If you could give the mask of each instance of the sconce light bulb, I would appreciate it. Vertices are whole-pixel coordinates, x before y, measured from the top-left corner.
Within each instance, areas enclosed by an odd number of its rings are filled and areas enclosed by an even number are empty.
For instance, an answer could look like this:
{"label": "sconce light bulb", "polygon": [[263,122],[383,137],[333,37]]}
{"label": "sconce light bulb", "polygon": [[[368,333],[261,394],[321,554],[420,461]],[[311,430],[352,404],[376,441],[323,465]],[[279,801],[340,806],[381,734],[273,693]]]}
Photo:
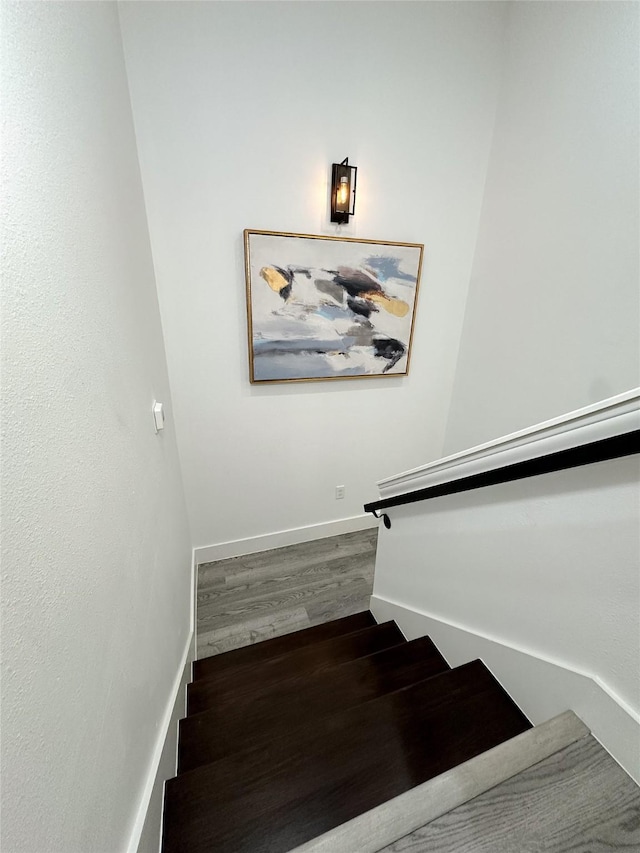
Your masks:
{"label": "sconce light bulb", "polygon": [[340,180],[337,195],[337,203],[342,206],[346,205],[348,201],[348,181],[347,177],[342,176]]}

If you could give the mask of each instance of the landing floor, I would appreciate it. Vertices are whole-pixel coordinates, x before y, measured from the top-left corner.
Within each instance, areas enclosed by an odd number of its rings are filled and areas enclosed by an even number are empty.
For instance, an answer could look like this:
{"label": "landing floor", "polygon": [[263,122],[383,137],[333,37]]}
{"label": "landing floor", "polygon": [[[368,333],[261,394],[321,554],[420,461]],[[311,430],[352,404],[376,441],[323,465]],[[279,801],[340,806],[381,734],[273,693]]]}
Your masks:
{"label": "landing floor", "polygon": [[372,590],[378,530],[374,528],[278,549],[199,565],[198,575],[197,618],[197,645],[199,659],[368,609]]}

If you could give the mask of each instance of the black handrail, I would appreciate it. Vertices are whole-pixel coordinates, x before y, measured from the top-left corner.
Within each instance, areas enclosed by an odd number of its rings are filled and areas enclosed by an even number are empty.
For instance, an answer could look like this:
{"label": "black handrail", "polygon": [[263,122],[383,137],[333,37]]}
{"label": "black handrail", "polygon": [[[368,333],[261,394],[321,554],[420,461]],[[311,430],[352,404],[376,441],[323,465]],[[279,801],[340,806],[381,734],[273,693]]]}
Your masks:
{"label": "black handrail", "polygon": [[365,504],[364,511],[373,513],[375,517],[383,519],[386,528],[391,528],[391,522],[387,514],[378,514],[380,510],[508,482],[640,453],[640,429],[629,432],[504,466],[484,472],[449,481],[430,487],[407,492],[403,494]]}

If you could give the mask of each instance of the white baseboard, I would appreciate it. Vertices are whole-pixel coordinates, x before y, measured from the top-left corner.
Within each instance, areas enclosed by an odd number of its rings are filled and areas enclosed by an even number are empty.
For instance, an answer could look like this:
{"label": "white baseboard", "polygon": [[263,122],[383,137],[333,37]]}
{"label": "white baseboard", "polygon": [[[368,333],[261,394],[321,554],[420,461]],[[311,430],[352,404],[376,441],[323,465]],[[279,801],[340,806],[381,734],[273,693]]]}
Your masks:
{"label": "white baseboard", "polygon": [[160,848],[160,837],[162,822],[163,789],[165,781],[176,774],[177,758],[178,720],[186,714],[186,685],[191,679],[191,666],[195,653],[194,634],[190,631],[160,726],[140,803],[127,848],[127,853],[157,853]]}
{"label": "white baseboard", "polygon": [[259,536],[241,539],[195,548],[194,553],[196,564],[200,564],[287,546],[376,527],[380,522],[370,514],[363,515],[275,532]]}
{"label": "white baseboard", "polygon": [[177,770],[178,722],[186,713],[186,686],[191,680],[192,664],[196,657],[196,576],[197,566],[193,551],[190,572],[189,632],[159,729],[145,784],[127,847],[127,853],[159,853],[161,844],[164,791],[164,782],[175,775]]}
{"label": "white baseboard", "polygon": [[186,685],[191,679],[191,665],[195,655],[194,632],[190,631],[159,730],[147,778],[134,824],[127,847],[127,853],[158,853],[160,846],[164,782],[175,775],[177,766],[177,744],[178,722],[186,713]]}
{"label": "white baseboard", "polygon": [[532,722],[536,725],[571,709],[589,728],[593,734],[634,780],[640,785],[640,718],[609,686],[590,675],[555,661],[551,661],[533,653],[484,636],[398,602],[374,595],[371,599],[371,609],[378,622],[394,619],[409,640],[429,634],[452,667],[480,657]]}

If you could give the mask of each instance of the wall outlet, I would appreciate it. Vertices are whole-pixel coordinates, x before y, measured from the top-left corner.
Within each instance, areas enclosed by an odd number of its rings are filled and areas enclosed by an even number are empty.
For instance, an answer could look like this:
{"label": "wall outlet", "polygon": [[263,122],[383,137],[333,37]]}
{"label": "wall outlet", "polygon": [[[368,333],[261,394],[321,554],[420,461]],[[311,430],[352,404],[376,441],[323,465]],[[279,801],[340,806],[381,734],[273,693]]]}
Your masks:
{"label": "wall outlet", "polygon": [[335,496],[336,500],[343,499],[345,496],[345,486],[343,485],[338,485],[335,489]]}

